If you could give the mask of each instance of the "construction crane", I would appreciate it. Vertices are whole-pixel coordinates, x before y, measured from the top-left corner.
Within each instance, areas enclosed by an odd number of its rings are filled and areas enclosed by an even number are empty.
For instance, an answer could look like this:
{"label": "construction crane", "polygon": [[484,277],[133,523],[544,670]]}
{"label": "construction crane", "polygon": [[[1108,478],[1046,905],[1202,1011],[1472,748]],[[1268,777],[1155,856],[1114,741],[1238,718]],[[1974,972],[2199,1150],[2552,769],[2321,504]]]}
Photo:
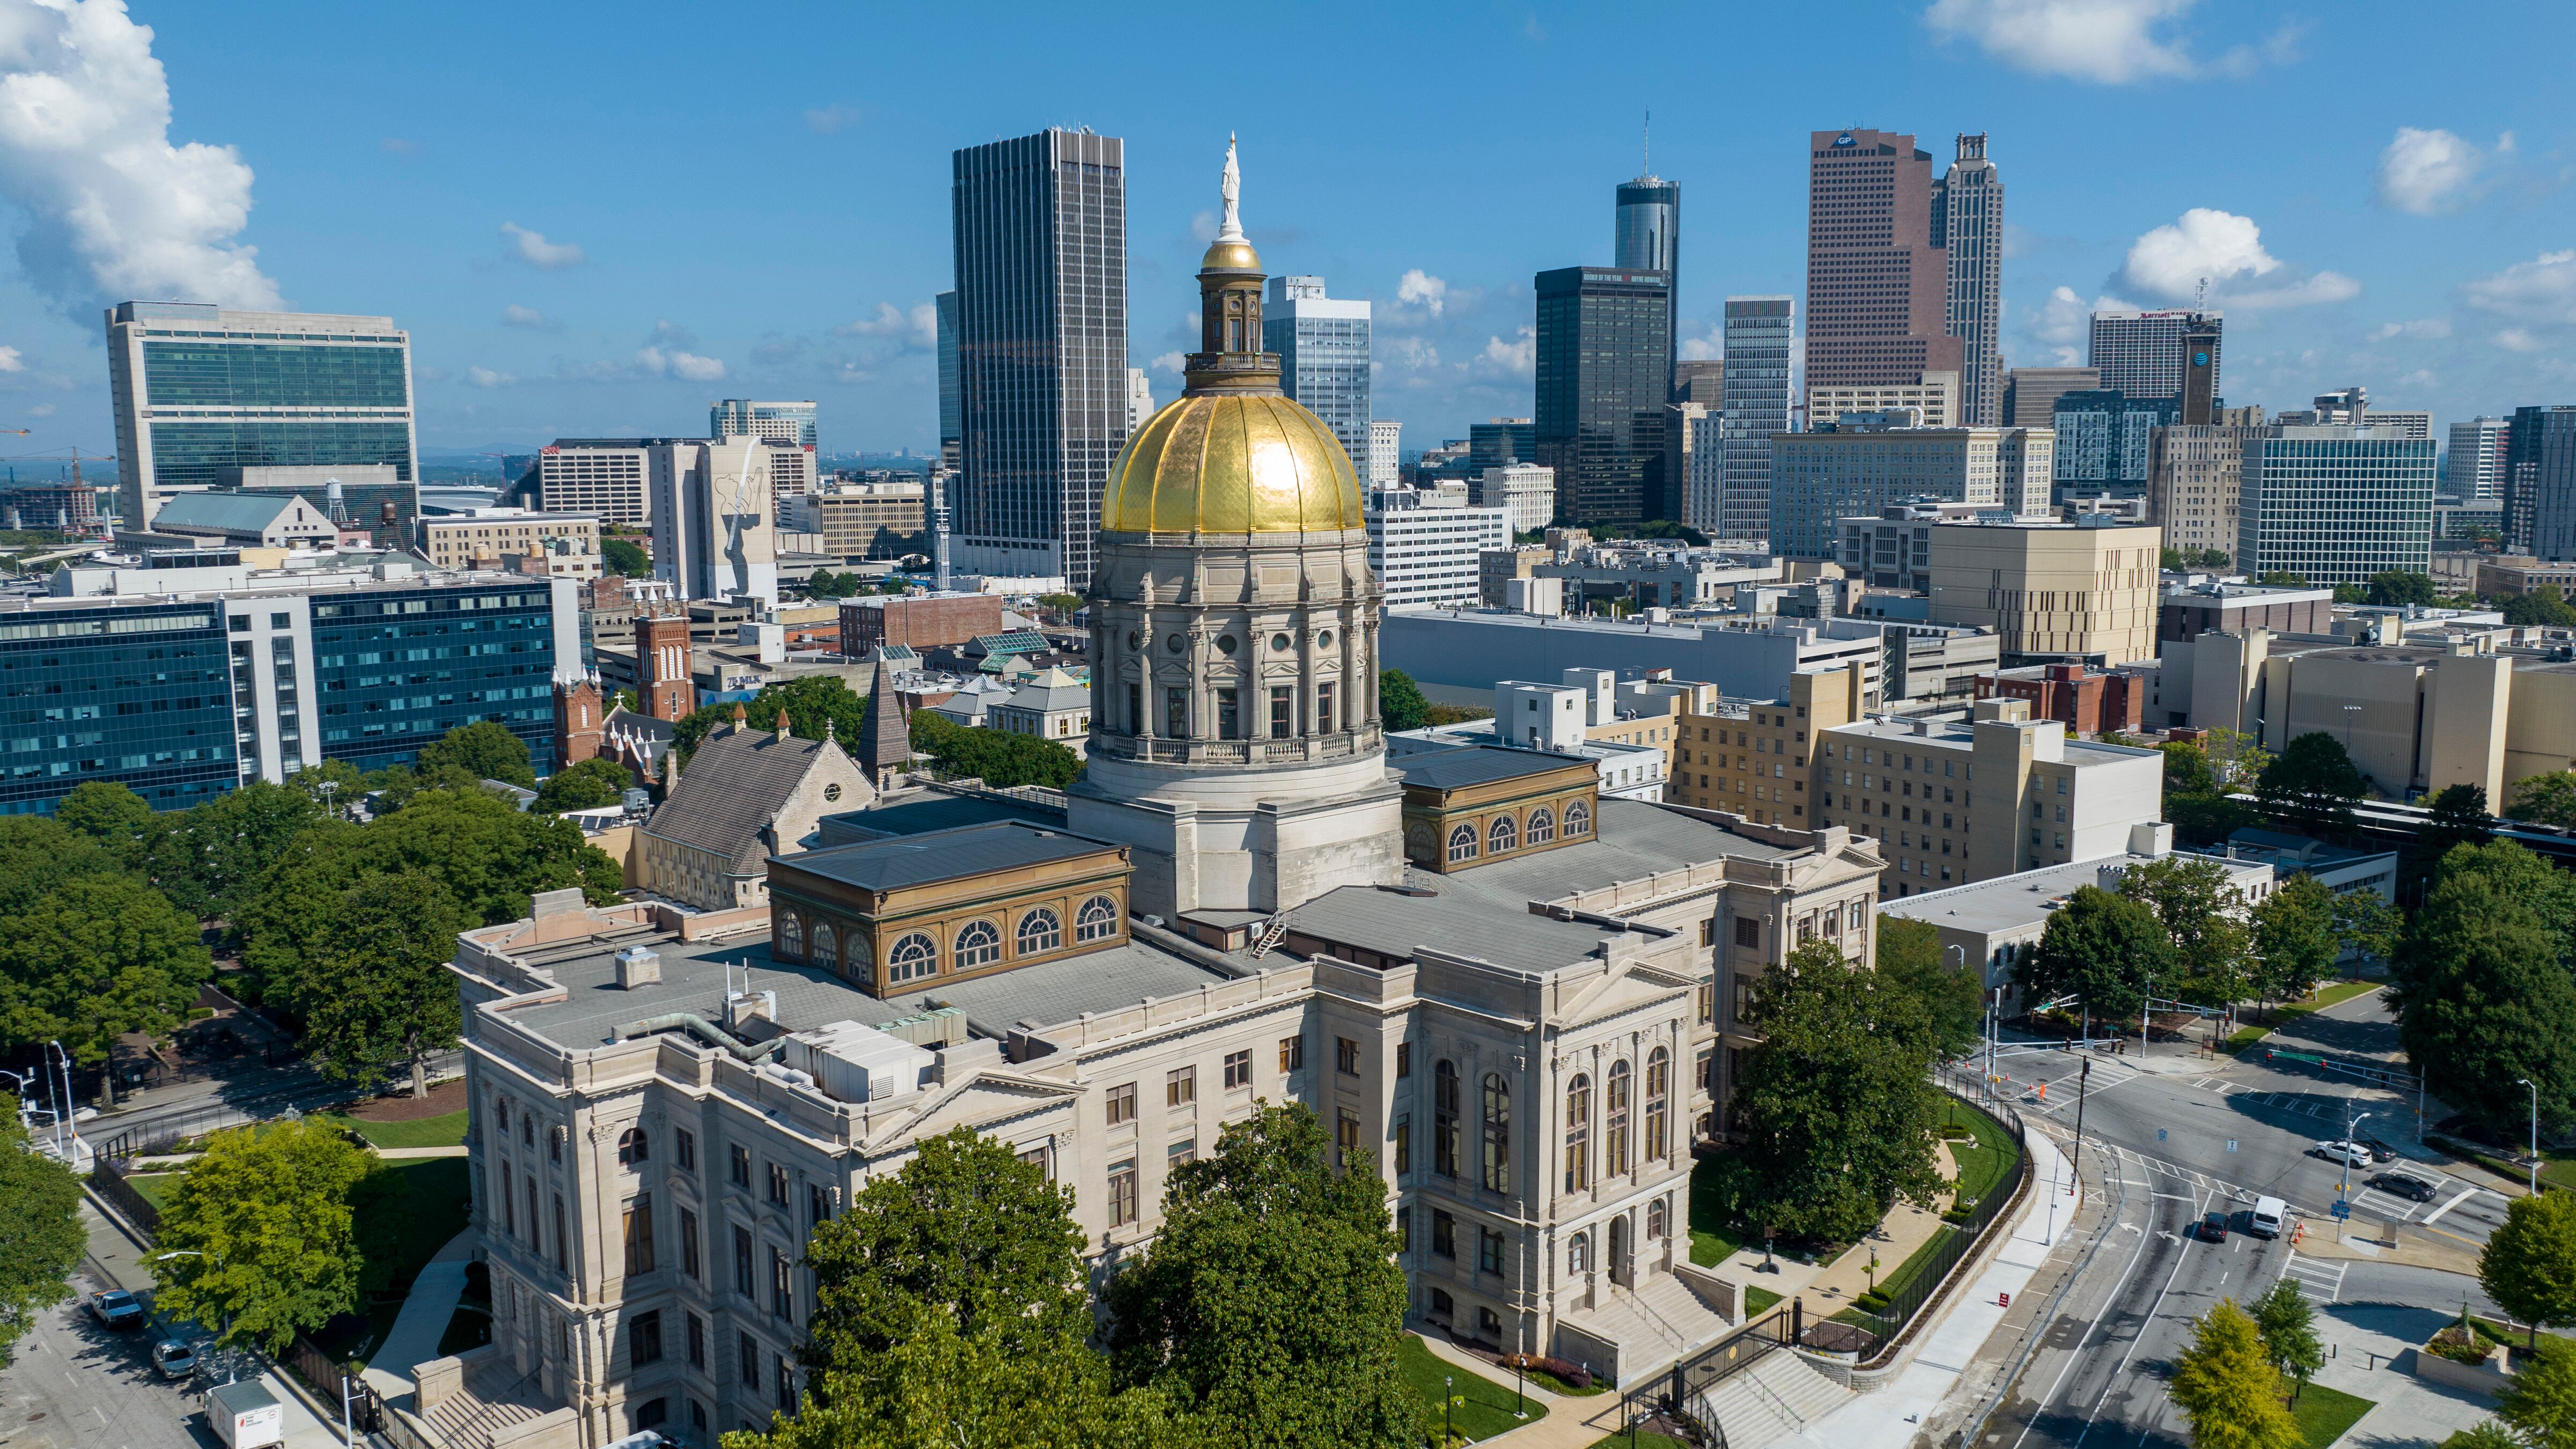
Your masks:
{"label": "construction crane", "polygon": [[29,436],[31,430],[23,429],[0,429],[0,435],[6,435]]}

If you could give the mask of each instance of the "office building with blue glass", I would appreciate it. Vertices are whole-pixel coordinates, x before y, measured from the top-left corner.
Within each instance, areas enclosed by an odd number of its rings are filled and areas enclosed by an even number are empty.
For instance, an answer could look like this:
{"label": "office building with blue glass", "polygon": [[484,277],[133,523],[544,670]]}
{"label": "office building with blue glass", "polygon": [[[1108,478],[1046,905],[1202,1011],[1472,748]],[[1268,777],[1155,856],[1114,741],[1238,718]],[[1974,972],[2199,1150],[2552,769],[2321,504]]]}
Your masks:
{"label": "office building with blue glass", "polygon": [[[81,570],[109,593],[0,602],[0,813],[49,813],[68,790],[92,781],[122,782],[157,808],[184,808],[253,778],[278,782],[326,760],[341,760],[364,772],[416,761],[420,749],[463,723],[499,721],[526,742],[538,775],[556,768],[554,686],[581,674],[577,585],[571,580],[463,573],[382,576],[378,569],[335,570],[296,579],[248,574],[219,554],[211,567]],[[225,587],[183,591],[209,579]]]}
{"label": "office building with blue glass", "polygon": [[247,311],[190,303],[124,302],[106,312],[107,351],[120,471],[119,526],[128,531],[148,528],[162,500],[174,492],[261,485],[260,469],[389,466],[404,492],[396,510],[404,527],[417,517],[418,466],[407,333],[386,317]]}
{"label": "office building with blue glass", "polygon": [[1322,277],[1282,275],[1269,279],[1262,317],[1263,349],[1280,357],[1282,391],[1327,423],[1358,470],[1367,460],[1372,407],[1371,372],[1371,303],[1328,298]]}
{"label": "office building with blue glass", "polygon": [[2438,445],[2430,438],[2405,437],[2396,427],[2274,425],[2251,434],[2244,444],[2235,567],[2246,574],[2295,573],[2314,585],[2365,584],[2380,571],[2428,572]]}

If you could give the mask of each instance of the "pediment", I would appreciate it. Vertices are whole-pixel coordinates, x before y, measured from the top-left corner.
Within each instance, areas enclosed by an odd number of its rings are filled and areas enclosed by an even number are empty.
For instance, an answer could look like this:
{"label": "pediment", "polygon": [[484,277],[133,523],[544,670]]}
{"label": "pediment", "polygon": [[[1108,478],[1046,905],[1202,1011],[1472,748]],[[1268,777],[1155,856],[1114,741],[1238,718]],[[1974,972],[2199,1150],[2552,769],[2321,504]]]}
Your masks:
{"label": "pediment", "polygon": [[904,1139],[937,1136],[961,1125],[980,1131],[1079,1099],[1083,1092],[1081,1085],[1049,1077],[1042,1077],[1005,1069],[991,1069],[934,1088],[909,1110],[887,1120],[862,1144],[871,1155]]}
{"label": "pediment", "polygon": [[1635,960],[1620,964],[1579,992],[1555,1014],[1557,1025],[1568,1026],[1667,998],[1674,990],[1687,990],[1696,984],[1695,978],[1679,974],[1669,968]]}

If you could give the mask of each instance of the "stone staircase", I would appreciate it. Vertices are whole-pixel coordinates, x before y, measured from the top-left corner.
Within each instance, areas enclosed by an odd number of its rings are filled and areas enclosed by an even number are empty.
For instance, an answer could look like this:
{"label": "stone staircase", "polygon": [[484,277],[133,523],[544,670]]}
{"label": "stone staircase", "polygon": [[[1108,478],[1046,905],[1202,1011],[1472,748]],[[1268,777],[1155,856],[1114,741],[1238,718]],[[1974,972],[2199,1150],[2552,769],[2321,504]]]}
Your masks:
{"label": "stone staircase", "polygon": [[426,1405],[411,1411],[431,1442],[453,1449],[508,1449],[514,1445],[532,1449],[565,1436],[543,1421],[560,1415],[567,1421],[561,1428],[571,1430],[570,1412],[547,1403],[536,1370],[514,1375],[505,1361],[488,1347],[461,1356],[418,1366],[427,1393],[417,1395],[412,1403]]}
{"label": "stone staircase", "polygon": [[1763,1449],[1795,1437],[1852,1397],[1852,1393],[1806,1363],[1790,1350],[1768,1352],[1750,1366],[1700,1396],[1692,1408],[1705,1421],[1713,1421],[1723,1433],[1728,1449]]}
{"label": "stone staircase", "polygon": [[1594,1308],[1568,1316],[1568,1322],[1586,1334],[1618,1344],[1619,1375],[1622,1383],[1634,1383],[1728,1332],[1730,1324],[1676,1276],[1656,1272],[1634,1289],[1605,1287]]}

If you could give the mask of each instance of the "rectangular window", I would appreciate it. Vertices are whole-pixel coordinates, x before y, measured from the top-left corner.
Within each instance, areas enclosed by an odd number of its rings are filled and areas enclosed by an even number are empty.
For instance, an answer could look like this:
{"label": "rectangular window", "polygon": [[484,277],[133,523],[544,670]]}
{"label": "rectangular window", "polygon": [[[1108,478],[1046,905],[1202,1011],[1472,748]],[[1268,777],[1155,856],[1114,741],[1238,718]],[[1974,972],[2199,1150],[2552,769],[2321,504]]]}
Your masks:
{"label": "rectangular window", "polygon": [[629,1276],[653,1271],[655,1264],[651,1202],[648,1194],[639,1196],[626,1205],[622,1213],[624,1240],[624,1271]]}
{"label": "rectangular window", "polygon": [[679,1213],[683,1274],[694,1281],[701,1278],[701,1267],[697,1220],[693,1211],[683,1208]]}
{"label": "rectangular window", "polygon": [[515,1238],[517,1230],[515,1201],[512,1196],[511,1174],[508,1166],[503,1166],[500,1172],[500,1196],[504,1214],[506,1233]]}
{"label": "rectangular window", "polygon": [[1302,1036],[1282,1038],[1278,1043],[1279,1069],[1283,1074],[1300,1070],[1303,1064]]}
{"label": "rectangular window", "polygon": [[1188,695],[1185,687],[1166,687],[1166,715],[1164,733],[1165,738],[1179,740],[1188,738]]}
{"label": "rectangular window", "polygon": [[1134,1121],[1136,1116],[1136,1084],[1128,1083],[1111,1088],[1107,1094],[1106,1121],[1108,1126],[1114,1127]]}
{"label": "rectangular window", "polygon": [[1336,1060],[1337,1070],[1340,1074],[1355,1077],[1360,1075],[1360,1044],[1353,1039],[1336,1037]]}
{"label": "rectangular window", "polygon": [[686,1315],[686,1326],[688,1361],[692,1368],[703,1370],[707,1367],[707,1328],[704,1321],[693,1313]]}
{"label": "rectangular window", "polygon": [[[1713,947],[1715,939],[1715,924],[1713,919],[1701,921],[1699,929],[1699,945],[1703,947]],[[1706,779],[1702,776],[1701,785],[1706,786]]]}
{"label": "rectangular window", "polygon": [[744,1298],[753,1298],[756,1292],[754,1277],[753,1238],[750,1229],[735,1225],[733,1232],[735,1290]]}
{"label": "rectangular window", "polygon": [[789,1259],[773,1247],[769,1252],[770,1284],[771,1292],[770,1311],[775,1316],[792,1321],[792,1292]]}
{"label": "rectangular window", "polygon": [[1432,1251],[1441,1257],[1456,1258],[1456,1225],[1454,1217],[1447,1211],[1434,1208],[1432,1214]]}
{"label": "rectangular window", "polygon": [[1746,916],[1734,917],[1734,937],[1736,945],[1741,948],[1759,949],[1762,943],[1762,927],[1758,918]]}
{"label": "rectangular window", "polygon": [[1273,686],[1270,691],[1269,716],[1269,732],[1272,739],[1287,739],[1293,735],[1293,692],[1290,686]]}
{"label": "rectangular window", "polygon": [[1412,1155],[1409,1114],[1396,1116],[1392,1124],[1394,1171],[1399,1178],[1410,1172]]}
{"label": "rectangular window", "polygon": [[777,1405],[782,1410],[792,1410],[796,1404],[793,1374],[787,1359],[782,1355],[773,1357],[775,1393]]}
{"label": "rectangular window", "polygon": [[1360,1145],[1361,1124],[1359,1116],[1352,1110],[1344,1108],[1338,1110],[1336,1135],[1337,1161],[1340,1165],[1347,1166]]}
{"label": "rectangular window", "polygon": [[818,1225],[829,1220],[832,1215],[832,1206],[828,1189],[823,1184],[809,1184],[809,1223]]}
{"label": "rectangular window", "polygon": [[1128,727],[1131,735],[1143,735],[1145,728],[1145,721],[1141,699],[1141,687],[1139,683],[1130,681],[1125,686]]}
{"label": "rectangular window", "polygon": [[565,1210],[561,1194],[554,1194],[552,1202],[552,1213],[554,1232],[554,1250],[555,1266],[562,1271],[568,1271],[568,1255]]}
{"label": "rectangular window", "polygon": [[789,1176],[785,1165],[773,1162],[768,1165],[768,1197],[770,1202],[781,1207],[789,1206]]}
{"label": "rectangular window", "polygon": [[1167,1170],[1195,1161],[1195,1138],[1185,1138],[1174,1141],[1167,1145]]}
{"label": "rectangular window", "polygon": [[1503,1234],[1491,1228],[1479,1227],[1479,1271],[1499,1276],[1505,1272],[1505,1239]]}
{"label": "rectangular window", "polygon": [[1243,738],[1238,700],[1240,691],[1231,688],[1217,690],[1218,726],[1220,739],[1237,740]]}
{"label": "rectangular window", "polygon": [[756,1391],[760,1384],[760,1359],[757,1342],[749,1333],[742,1333],[739,1338],[739,1372],[743,1383]]}
{"label": "rectangular window", "polygon": [[1247,1088],[1251,1085],[1250,1055],[1249,1049],[1226,1054],[1223,1065],[1224,1085],[1227,1090]]}
{"label": "rectangular window", "polygon": [[1409,1078],[1411,1074],[1410,1042],[1398,1042],[1397,1047],[1395,1076],[1400,1080]]}
{"label": "rectangular window", "polygon": [[1195,1100],[1195,1067],[1186,1067],[1167,1072],[1167,1106],[1174,1107],[1192,1104]]}
{"label": "rectangular window", "polygon": [[663,1353],[660,1312],[656,1310],[644,1313],[631,1320],[628,1326],[630,1363],[636,1367],[659,1362]]}
{"label": "rectangular window", "polygon": [[1695,994],[1696,1020],[1704,1025],[1713,1022],[1715,992],[1714,982],[1703,982],[1697,988]]}
{"label": "rectangular window", "polygon": [[746,1148],[740,1145],[731,1145],[729,1149],[730,1173],[731,1180],[735,1186],[747,1190],[750,1186],[750,1157]]}
{"label": "rectangular window", "polygon": [[1137,1163],[1130,1157],[1113,1164],[1110,1169],[1108,1178],[1110,1225],[1114,1227],[1129,1225],[1137,1221],[1139,1212]]}
{"label": "rectangular window", "polygon": [[694,1135],[685,1129],[675,1131],[674,1135],[676,1164],[682,1171],[696,1171],[696,1153]]}
{"label": "rectangular window", "polygon": [[1318,734],[1329,734],[1335,731],[1335,685],[1330,682],[1318,685],[1317,730]]}

